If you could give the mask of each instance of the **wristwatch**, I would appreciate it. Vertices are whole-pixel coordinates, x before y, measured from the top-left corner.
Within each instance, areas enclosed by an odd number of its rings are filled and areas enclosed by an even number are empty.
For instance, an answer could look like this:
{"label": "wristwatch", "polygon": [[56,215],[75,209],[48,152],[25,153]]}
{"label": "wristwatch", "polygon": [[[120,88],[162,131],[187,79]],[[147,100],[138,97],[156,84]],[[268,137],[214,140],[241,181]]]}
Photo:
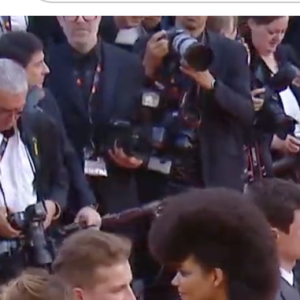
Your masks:
{"label": "wristwatch", "polygon": [[211,86],[211,90],[214,90],[216,87],[217,82],[216,79],[213,79]]}

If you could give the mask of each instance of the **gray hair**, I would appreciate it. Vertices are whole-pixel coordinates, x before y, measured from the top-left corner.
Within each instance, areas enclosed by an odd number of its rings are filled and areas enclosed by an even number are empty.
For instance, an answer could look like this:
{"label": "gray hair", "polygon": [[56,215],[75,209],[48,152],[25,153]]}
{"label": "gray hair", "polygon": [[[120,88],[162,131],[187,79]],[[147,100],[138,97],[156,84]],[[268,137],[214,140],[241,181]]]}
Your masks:
{"label": "gray hair", "polygon": [[20,65],[12,60],[8,59],[0,59],[0,89],[13,94],[16,94],[29,91],[28,90],[28,85],[26,72],[24,68]]}

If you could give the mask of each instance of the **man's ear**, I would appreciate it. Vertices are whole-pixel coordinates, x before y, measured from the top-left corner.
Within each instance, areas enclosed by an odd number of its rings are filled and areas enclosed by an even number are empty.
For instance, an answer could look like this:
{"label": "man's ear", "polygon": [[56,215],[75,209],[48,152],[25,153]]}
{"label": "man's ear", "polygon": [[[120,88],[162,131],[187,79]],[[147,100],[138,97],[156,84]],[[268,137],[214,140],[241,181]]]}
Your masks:
{"label": "man's ear", "polygon": [[73,291],[74,295],[76,300],[85,300],[84,293],[82,289],[80,288],[74,288]]}
{"label": "man's ear", "polygon": [[277,228],[271,227],[271,231],[273,236],[274,236],[275,240],[277,241],[279,237],[279,230]]}
{"label": "man's ear", "polygon": [[224,272],[219,268],[215,268],[212,274],[213,276],[213,283],[215,288],[217,288],[224,284],[225,280]]}

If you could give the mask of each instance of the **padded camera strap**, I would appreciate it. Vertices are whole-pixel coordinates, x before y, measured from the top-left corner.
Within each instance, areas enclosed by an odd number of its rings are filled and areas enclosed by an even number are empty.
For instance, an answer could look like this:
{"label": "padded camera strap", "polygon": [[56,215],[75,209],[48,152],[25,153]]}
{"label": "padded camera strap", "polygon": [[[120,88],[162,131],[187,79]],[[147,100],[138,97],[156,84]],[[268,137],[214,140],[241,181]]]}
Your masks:
{"label": "padded camera strap", "polygon": [[263,164],[261,156],[261,150],[257,142],[246,147],[247,163],[248,183],[251,183],[257,180],[259,180],[265,177],[266,176],[266,172],[265,167]]}

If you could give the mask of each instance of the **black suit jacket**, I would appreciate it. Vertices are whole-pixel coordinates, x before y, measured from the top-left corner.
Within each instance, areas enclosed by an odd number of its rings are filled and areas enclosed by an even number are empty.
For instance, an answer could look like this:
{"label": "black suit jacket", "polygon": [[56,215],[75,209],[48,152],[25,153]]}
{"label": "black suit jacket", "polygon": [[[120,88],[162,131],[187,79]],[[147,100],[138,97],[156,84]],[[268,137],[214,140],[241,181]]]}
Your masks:
{"label": "black suit jacket", "polygon": [[[135,111],[141,90],[144,82],[143,67],[138,57],[112,45],[102,42],[102,58],[104,65],[104,71],[99,89],[99,93],[95,97],[99,96],[94,123],[97,132],[97,136],[100,137],[105,133],[105,124],[112,118],[131,120]],[[83,163],[83,150],[89,143],[90,125],[84,102],[78,100],[76,81],[73,75],[72,59],[68,45],[64,44],[52,48],[47,54],[48,62],[51,72],[48,78],[47,84],[51,91],[54,95],[62,115],[67,134],[75,150]],[[117,211],[137,205],[136,187],[132,175],[132,171],[122,169],[117,167],[112,163],[107,160],[108,178],[102,179],[101,194],[108,212]]]}
{"label": "black suit jacket", "polygon": [[[254,111],[250,93],[250,74],[247,63],[247,55],[246,51],[242,45],[235,41],[230,40],[220,35],[208,31],[206,34],[208,44],[214,52],[214,60],[209,70],[216,79],[216,85],[212,92],[201,91],[199,95],[199,102],[202,112],[202,121],[199,132],[201,157],[203,178],[205,186],[210,187],[220,186],[242,190],[244,185],[243,178],[245,164],[243,148],[244,140],[244,132],[252,126],[254,115]],[[135,46],[135,51],[141,55],[145,52],[145,46],[149,37],[138,41]]]}
{"label": "black suit jacket", "polygon": [[39,111],[32,112],[24,111],[19,121],[18,125],[21,135],[23,141],[28,150],[33,162],[36,171],[35,176],[35,186],[38,198],[38,200],[52,200],[58,203],[63,210],[65,208],[67,201],[67,196],[69,185],[67,173],[64,167],[62,152],[62,145],[60,135],[54,123],[46,117],[43,112]]}
{"label": "black suit jacket", "polygon": [[274,300],[300,300],[300,295],[298,290],[290,285],[285,279],[281,278],[280,281],[280,286],[276,296],[276,299]]}
{"label": "black suit jacket", "polygon": [[70,187],[68,201],[68,211],[75,213],[80,209],[86,206],[96,205],[96,200],[93,193],[90,188],[88,183],[82,170],[82,167],[79,159],[74,149],[69,140],[65,129],[60,111],[55,99],[49,90],[45,88],[45,95],[38,103],[38,107],[42,109],[46,114],[50,118],[54,121],[58,129],[62,139],[63,147],[63,156],[66,169],[67,169],[70,182]]}

